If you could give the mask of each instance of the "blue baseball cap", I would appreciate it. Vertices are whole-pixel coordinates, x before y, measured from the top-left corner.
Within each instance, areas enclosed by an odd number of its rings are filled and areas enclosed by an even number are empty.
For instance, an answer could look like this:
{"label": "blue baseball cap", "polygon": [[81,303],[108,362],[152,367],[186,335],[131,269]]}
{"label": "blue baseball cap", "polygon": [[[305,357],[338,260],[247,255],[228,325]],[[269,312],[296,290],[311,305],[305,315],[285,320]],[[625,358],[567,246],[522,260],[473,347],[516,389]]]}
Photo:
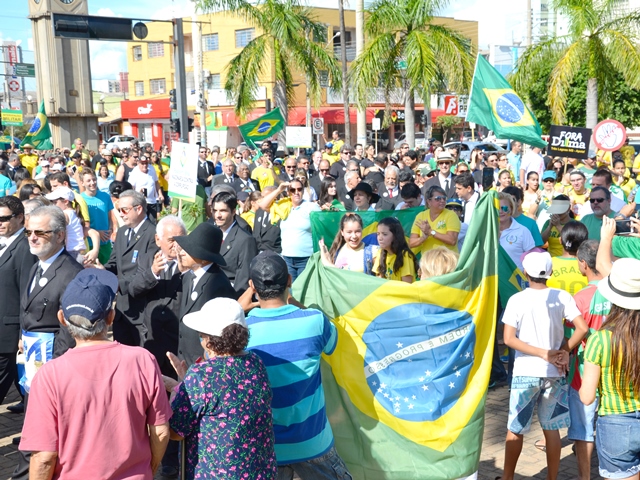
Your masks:
{"label": "blue baseball cap", "polygon": [[105,317],[106,313],[110,310],[118,288],[118,281],[116,276],[108,271],[96,269],[86,269],[79,272],[76,276],[68,285],[61,299],[61,308],[66,319],[74,315],[82,316],[93,323]]}

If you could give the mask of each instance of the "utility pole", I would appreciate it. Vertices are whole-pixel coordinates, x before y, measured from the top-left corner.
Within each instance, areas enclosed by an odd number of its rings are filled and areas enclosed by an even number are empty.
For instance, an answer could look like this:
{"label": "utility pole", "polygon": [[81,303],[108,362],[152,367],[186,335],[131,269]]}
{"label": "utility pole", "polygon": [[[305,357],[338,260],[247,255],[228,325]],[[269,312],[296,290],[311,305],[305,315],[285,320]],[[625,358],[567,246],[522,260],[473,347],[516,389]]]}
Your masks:
{"label": "utility pole", "polygon": [[346,41],[346,32],[344,18],[344,0],[338,0],[339,9],[340,35],[342,78],[343,108],[344,108],[345,135],[344,140],[345,144],[352,146],[351,141],[351,131],[349,105],[349,90],[347,70]]}
{"label": "utility pole", "polygon": [[526,8],[527,21],[526,25],[527,31],[527,46],[531,46],[532,44],[532,4],[531,0],[527,0],[527,10]]}
{"label": "utility pole", "polygon": [[183,22],[181,18],[174,18],[172,21],[174,27],[173,31],[174,49],[175,81],[176,92],[177,114],[180,124],[180,129],[179,133],[181,142],[188,142],[188,117],[187,106],[186,83],[185,55],[184,46]]}
{"label": "utility pole", "polygon": [[[359,56],[364,48],[364,0],[356,0],[356,55]],[[367,142],[366,129],[366,109],[358,107],[357,112],[357,143],[363,144],[363,148]]]}
{"label": "utility pole", "polygon": [[203,68],[202,45],[201,27],[198,21],[198,17],[194,6],[194,12],[192,16],[192,36],[194,67],[194,77],[196,96],[196,103],[200,118],[200,144],[205,147],[207,146],[206,129],[206,107],[204,95],[204,81]]}

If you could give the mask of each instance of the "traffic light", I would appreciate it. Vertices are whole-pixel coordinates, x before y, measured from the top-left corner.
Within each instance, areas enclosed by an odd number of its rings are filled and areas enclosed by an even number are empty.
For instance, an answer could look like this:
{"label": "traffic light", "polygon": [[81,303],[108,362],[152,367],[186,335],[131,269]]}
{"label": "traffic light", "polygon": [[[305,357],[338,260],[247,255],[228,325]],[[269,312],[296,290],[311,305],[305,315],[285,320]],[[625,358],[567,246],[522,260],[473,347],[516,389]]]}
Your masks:
{"label": "traffic light", "polygon": [[172,89],[169,91],[170,99],[169,97],[170,103],[170,109],[173,110],[177,110],[177,106],[176,89]]}
{"label": "traffic light", "polygon": [[172,133],[173,132],[180,133],[180,120],[176,118],[171,120],[170,128]]}

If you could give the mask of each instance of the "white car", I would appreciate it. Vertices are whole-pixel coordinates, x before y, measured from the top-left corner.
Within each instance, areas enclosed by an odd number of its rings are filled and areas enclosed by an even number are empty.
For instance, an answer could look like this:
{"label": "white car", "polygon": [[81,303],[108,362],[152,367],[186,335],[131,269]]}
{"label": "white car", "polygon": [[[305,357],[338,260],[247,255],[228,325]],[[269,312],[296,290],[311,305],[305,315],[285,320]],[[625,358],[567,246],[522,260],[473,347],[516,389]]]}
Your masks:
{"label": "white car", "polygon": [[133,142],[138,140],[134,136],[121,135],[116,135],[109,138],[106,142],[106,149],[111,150],[116,146],[120,149],[126,148],[130,148]]}
{"label": "white car", "polygon": [[[424,131],[415,131],[415,149],[425,148],[426,140]],[[406,133],[403,133],[395,143],[394,145],[394,149],[400,148],[401,144],[406,143]]]}

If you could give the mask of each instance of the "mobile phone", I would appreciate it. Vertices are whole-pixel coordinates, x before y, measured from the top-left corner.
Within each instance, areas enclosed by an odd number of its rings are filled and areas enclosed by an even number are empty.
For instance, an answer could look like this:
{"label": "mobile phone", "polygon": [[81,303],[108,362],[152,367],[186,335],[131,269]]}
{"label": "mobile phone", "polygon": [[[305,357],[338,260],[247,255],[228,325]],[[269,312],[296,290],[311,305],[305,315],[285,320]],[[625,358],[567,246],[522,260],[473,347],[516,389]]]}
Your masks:
{"label": "mobile phone", "polygon": [[142,191],[143,194],[146,198],[147,196],[147,192],[148,192],[147,188],[143,188]]}
{"label": "mobile phone", "polygon": [[616,227],[615,234],[618,235],[628,235],[633,232],[631,232],[631,225],[630,220],[626,219],[627,220],[617,220],[616,223]]}
{"label": "mobile phone", "polygon": [[482,185],[483,191],[486,191],[492,188],[494,181],[494,169],[491,167],[485,167],[482,171]]}

